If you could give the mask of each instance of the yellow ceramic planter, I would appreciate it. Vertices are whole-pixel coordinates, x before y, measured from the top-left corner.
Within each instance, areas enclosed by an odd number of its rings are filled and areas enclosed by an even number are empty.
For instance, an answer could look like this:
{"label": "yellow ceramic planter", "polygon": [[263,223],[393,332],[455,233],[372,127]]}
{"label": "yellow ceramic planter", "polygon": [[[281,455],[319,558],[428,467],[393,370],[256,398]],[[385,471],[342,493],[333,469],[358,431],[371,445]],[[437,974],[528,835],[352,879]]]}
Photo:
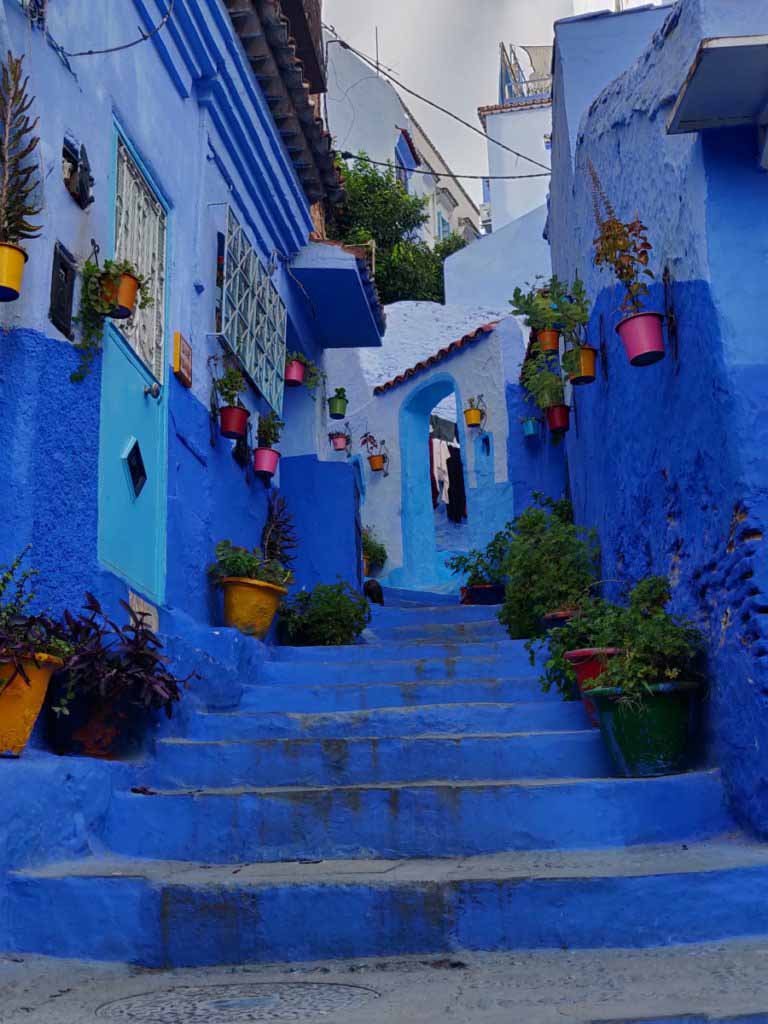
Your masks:
{"label": "yellow ceramic planter", "polygon": [[579,350],[579,367],[577,372],[569,374],[569,378],[572,384],[581,385],[594,382],[596,375],[596,357],[597,353],[596,349],[590,346],[582,346]]}
{"label": "yellow ceramic planter", "polygon": [[28,257],[25,251],[18,246],[8,243],[0,243],[0,301],[9,302],[19,298],[22,282],[24,267]]}
{"label": "yellow ceramic planter", "polygon": [[221,581],[224,592],[224,617],[226,625],[238,629],[242,632],[263,639],[267,634],[282,600],[287,593],[287,589],[270,583],[245,578],[227,577]]}
{"label": "yellow ceramic planter", "polygon": [[23,752],[42,707],[53,672],[63,664],[61,660],[49,655],[39,654],[36,662],[28,661],[23,662],[29,683],[19,674],[10,682],[15,670],[12,664],[0,661],[0,757],[17,757]]}
{"label": "yellow ceramic planter", "polygon": [[464,411],[465,420],[468,427],[477,427],[481,425],[482,421],[482,409],[469,408]]}

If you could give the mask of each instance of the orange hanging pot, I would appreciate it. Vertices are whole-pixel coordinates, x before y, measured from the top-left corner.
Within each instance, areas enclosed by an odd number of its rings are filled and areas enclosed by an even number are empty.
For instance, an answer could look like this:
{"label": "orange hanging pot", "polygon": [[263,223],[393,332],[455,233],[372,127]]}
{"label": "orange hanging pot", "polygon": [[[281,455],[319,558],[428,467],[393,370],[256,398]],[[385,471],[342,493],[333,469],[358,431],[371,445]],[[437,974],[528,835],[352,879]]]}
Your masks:
{"label": "orange hanging pot", "polygon": [[578,366],[575,372],[569,372],[569,379],[572,385],[583,385],[593,383],[596,378],[596,360],[597,350],[590,346],[583,346],[578,349]]}
{"label": "orange hanging pot", "polygon": [[137,298],[140,285],[139,280],[131,274],[122,273],[117,281],[108,276],[102,277],[101,290],[103,300],[112,307],[108,315],[113,319],[127,319],[134,315],[137,302]]}
{"label": "orange hanging pot", "polygon": [[546,352],[555,352],[559,351],[559,340],[560,336],[559,331],[551,329],[537,331],[537,338],[541,351]]}
{"label": "orange hanging pot", "polygon": [[383,471],[385,464],[385,456],[380,454],[376,454],[368,457],[369,464],[372,471],[377,472]]}

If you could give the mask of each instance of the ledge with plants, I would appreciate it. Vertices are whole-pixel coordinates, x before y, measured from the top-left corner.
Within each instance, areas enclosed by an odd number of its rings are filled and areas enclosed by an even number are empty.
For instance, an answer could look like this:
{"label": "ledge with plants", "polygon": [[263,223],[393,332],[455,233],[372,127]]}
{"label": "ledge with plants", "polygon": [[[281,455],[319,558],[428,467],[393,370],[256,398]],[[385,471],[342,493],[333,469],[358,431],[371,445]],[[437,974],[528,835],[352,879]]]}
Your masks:
{"label": "ledge with plants", "polygon": [[325,380],[325,375],[316,364],[301,352],[296,351],[287,354],[284,378],[286,387],[296,387],[305,386],[308,390],[313,391]]}
{"label": "ledge with plants", "polygon": [[285,424],[274,411],[270,412],[259,417],[257,432],[257,446],[254,452],[254,468],[255,472],[267,478],[271,478],[277,469],[281,453],[272,446],[278,444]]}
{"label": "ledge with plants", "polygon": [[464,585],[461,589],[461,603],[471,605],[500,605],[504,598],[506,570],[505,563],[512,534],[513,524],[509,522],[502,530],[496,533],[485,549],[473,549],[466,553],[452,556],[446,562],[447,567],[456,575],[462,574],[466,577]]}
{"label": "ledge with plants", "polygon": [[381,571],[386,563],[388,555],[385,545],[379,540],[371,527],[364,527],[362,533],[363,571],[366,577],[373,573]]}
{"label": "ledge with plants", "polygon": [[28,78],[23,76],[23,57],[16,58],[8,51],[0,77],[0,301],[8,302],[18,299],[21,292],[24,268],[29,256],[21,246],[21,242],[38,238],[42,229],[31,220],[40,214],[42,208],[35,199],[40,186],[39,137],[35,134],[39,119],[32,120],[29,115],[34,99],[28,95]]}
{"label": "ledge with plants", "polygon": [[594,531],[584,529],[574,524],[571,504],[567,499],[553,500],[538,492],[533,495],[535,503],[519,515],[507,529],[508,541],[503,567],[506,578],[504,602],[499,619],[514,640],[542,636],[553,621],[564,621],[575,614],[598,576],[600,552]]}
{"label": "ledge with plants", "polygon": [[80,326],[81,338],[76,347],[80,356],[80,366],[71,376],[72,382],[81,382],[87,375],[97,354],[101,349],[106,318],[127,319],[134,315],[136,308],[145,309],[154,302],[149,289],[149,282],[130,261],[105,260],[103,267],[99,266],[95,259],[88,259],[82,267],[82,282],[79,312],[75,322]]}
{"label": "ledge with plants", "polygon": [[652,249],[645,226],[637,214],[633,221],[621,222],[604,190],[595,167],[590,160],[589,171],[592,181],[593,207],[598,230],[594,243],[594,264],[598,267],[609,267],[626,292],[619,311],[624,315],[616,328],[624,346],[628,359],[633,366],[651,365],[665,357],[663,325],[665,319],[661,313],[644,309],[644,301],[649,295],[648,280],[653,280],[654,274],[649,268],[649,255]]}
{"label": "ledge with plants", "polygon": [[570,409],[565,403],[564,384],[557,362],[556,356],[541,351],[538,342],[534,342],[524,362],[520,380],[531,401],[544,412],[550,430],[554,433],[566,433],[570,425]]}
{"label": "ledge with plants", "polygon": [[348,400],[345,388],[341,387],[335,389],[334,394],[328,398],[329,414],[330,418],[336,420],[344,419],[346,415],[348,404]]}
{"label": "ledge with plants", "polygon": [[319,584],[311,591],[301,591],[279,610],[279,635],[284,644],[294,646],[342,646],[355,644],[370,621],[371,614],[369,604],[365,597],[352,589],[347,583],[341,582],[331,585]]}
{"label": "ledge with plants", "polygon": [[216,560],[208,569],[212,581],[224,592],[224,620],[226,625],[262,640],[268,633],[280,604],[287,594],[289,585],[293,580],[292,566],[297,545],[294,524],[283,497],[278,494],[271,494],[267,518],[261,536],[261,547],[252,550],[234,545],[228,540],[220,541],[215,548]]}

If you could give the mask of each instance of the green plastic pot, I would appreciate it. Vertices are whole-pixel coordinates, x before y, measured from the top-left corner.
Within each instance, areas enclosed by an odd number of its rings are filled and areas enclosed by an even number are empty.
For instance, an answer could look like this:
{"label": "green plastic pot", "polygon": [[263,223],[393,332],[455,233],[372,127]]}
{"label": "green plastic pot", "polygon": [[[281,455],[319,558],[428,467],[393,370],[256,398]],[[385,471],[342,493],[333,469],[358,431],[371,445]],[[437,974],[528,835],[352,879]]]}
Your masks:
{"label": "green plastic pot", "polygon": [[328,399],[329,413],[331,419],[342,419],[345,417],[349,399],[332,397]]}
{"label": "green plastic pot", "polygon": [[699,683],[686,681],[653,685],[646,693],[629,703],[620,700],[622,689],[614,687],[590,688],[589,695],[597,707],[601,732],[614,764],[618,776],[625,777],[647,777],[679,773],[687,770],[690,765],[691,739],[694,731],[695,693],[699,687]]}

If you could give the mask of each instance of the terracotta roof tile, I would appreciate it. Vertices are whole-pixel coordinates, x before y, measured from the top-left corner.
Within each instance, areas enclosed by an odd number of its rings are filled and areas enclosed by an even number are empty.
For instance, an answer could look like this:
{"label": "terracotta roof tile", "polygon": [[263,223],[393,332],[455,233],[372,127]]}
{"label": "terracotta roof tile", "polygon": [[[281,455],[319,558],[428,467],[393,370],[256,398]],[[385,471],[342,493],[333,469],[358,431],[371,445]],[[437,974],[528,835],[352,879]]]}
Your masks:
{"label": "terracotta roof tile", "polygon": [[433,355],[419,362],[394,378],[374,388],[373,394],[379,396],[407,381],[418,374],[427,370],[436,364],[455,354],[476,341],[481,339],[494,331],[500,321],[494,321],[483,325],[439,350]]}

